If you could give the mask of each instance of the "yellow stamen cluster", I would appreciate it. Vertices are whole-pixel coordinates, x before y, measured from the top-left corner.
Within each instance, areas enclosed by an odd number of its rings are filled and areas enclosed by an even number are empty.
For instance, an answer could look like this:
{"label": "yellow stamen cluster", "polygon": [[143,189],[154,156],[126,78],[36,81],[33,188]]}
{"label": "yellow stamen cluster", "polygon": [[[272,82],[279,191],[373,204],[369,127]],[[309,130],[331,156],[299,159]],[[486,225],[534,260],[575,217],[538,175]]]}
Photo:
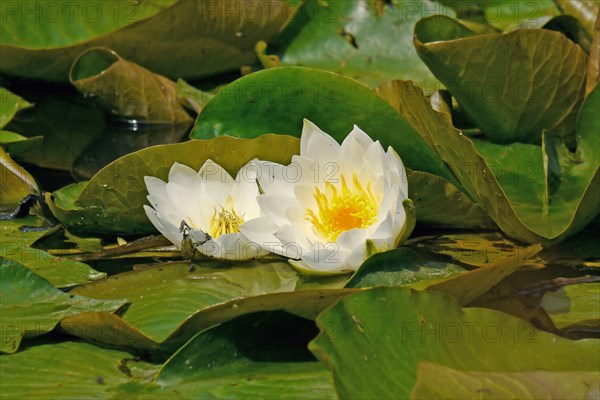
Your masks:
{"label": "yellow stamen cluster", "polygon": [[353,178],[353,189],[349,189],[344,176],[341,177],[341,193],[331,182],[326,182],[324,192],[316,186],[314,196],[317,203],[317,210],[306,209],[306,218],[313,226],[316,231],[329,241],[334,242],[340,234],[351,229],[368,227],[376,221],[379,208],[380,198],[372,193],[370,181],[365,189],[359,182],[355,172]]}
{"label": "yellow stamen cluster", "polygon": [[239,226],[244,223],[243,217],[237,214],[237,213],[233,207],[233,203],[230,197],[227,198],[227,209],[222,206],[220,211],[215,210],[210,222],[209,233],[214,240],[223,234],[239,233]]}

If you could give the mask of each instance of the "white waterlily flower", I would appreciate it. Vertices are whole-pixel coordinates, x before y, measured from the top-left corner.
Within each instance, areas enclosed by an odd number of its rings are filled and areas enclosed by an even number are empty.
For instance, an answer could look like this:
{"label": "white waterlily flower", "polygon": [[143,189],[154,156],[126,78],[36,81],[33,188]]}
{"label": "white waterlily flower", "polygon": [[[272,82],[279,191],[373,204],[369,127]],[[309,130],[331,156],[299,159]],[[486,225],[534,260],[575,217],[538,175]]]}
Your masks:
{"label": "white waterlily flower", "polygon": [[220,166],[211,160],[207,160],[198,172],[182,164],[174,163],[170,170],[167,183],[158,178],[149,176],[144,178],[149,194],[147,198],[151,206],[144,206],[147,216],[155,227],[178,248],[190,245],[204,255],[223,259],[242,260],[253,258],[265,253],[257,244],[252,242],[239,231],[240,225],[246,221],[260,216],[260,209],[256,200],[259,193],[256,181],[256,167],[248,163],[241,168],[235,180]]}
{"label": "white waterlily flower", "polygon": [[290,165],[284,166],[275,163],[256,160],[259,184],[264,193],[258,199],[263,216],[248,221],[239,228],[248,238],[270,251],[291,258],[291,264],[304,272],[318,274],[330,274],[343,273],[356,270],[366,258],[373,254],[394,248],[411,233],[414,226],[414,208],[408,197],[407,179],[405,169],[399,157],[391,147],[385,152],[379,141],[374,141],[356,125],[341,145],[309,121],[305,119],[301,139],[300,155],[293,157]]}

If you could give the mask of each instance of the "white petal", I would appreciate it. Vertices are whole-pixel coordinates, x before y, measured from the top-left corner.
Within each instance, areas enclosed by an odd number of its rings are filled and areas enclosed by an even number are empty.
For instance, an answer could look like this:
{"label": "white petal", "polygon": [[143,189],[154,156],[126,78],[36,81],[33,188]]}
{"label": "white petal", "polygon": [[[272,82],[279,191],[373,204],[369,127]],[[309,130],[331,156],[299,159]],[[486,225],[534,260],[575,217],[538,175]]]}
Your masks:
{"label": "white petal", "polygon": [[378,140],[371,145],[370,145],[365,154],[366,161],[371,167],[375,176],[379,176],[384,175],[385,152]]}
{"label": "white petal", "polygon": [[293,189],[296,172],[292,166],[291,170],[281,164],[265,161],[256,160],[252,162],[257,168],[258,181],[264,193],[267,194],[275,193],[283,195],[293,196]]}
{"label": "white petal", "polygon": [[236,182],[233,187],[231,195],[237,212],[246,220],[252,219],[260,216],[260,208],[256,199],[259,195],[258,186],[256,182],[257,175],[255,166],[245,165],[238,173],[236,177]]}
{"label": "white petal", "polygon": [[356,125],[354,125],[353,129],[344,140],[341,146],[343,150],[347,142],[355,141],[365,152],[369,146],[374,142],[369,136]]}
{"label": "white petal", "polygon": [[341,251],[336,247],[334,243],[327,243],[321,246],[316,247],[309,251],[304,252],[301,259],[308,267],[317,271],[330,273],[335,272],[341,273],[348,272],[352,270],[346,263],[347,258],[349,254]]}
{"label": "white petal", "polygon": [[314,124],[305,118],[301,138],[301,144],[300,155],[307,157],[318,162],[327,162],[336,157],[340,149],[340,145],[332,137],[321,130]]}
{"label": "white petal", "polygon": [[396,178],[391,180],[391,183],[399,185],[401,189],[404,194],[405,198],[408,198],[408,184],[406,172],[405,168],[402,161],[398,155],[393,148],[389,147],[386,153],[387,167],[393,175],[391,176],[396,176]]}
{"label": "white petal", "polygon": [[247,237],[249,241],[259,244],[265,250],[278,254],[283,255],[283,247],[279,239],[274,236],[274,234],[279,227],[271,222],[268,218],[260,217],[261,218],[256,218],[246,222],[239,227],[240,232]]}
{"label": "white petal", "polygon": [[[310,232],[307,236],[308,223],[305,221],[299,221],[291,214],[288,222],[292,223],[280,227],[274,235],[280,240],[283,245],[293,245],[294,249],[298,247],[303,248],[309,248],[313,242],[312,238],[315,236]],[[289,256],[293,258],[299,258],[297,257]],[[293,209],[289,209],[290,213]]]}
{"label": "white petal", "polygon": [[367,229],[353,229],[341,233],[336,240],[336,244],[338,245],[340,249],[349,251],[353,251],[362,245],[363,247],[367,237]]}
{"label": "white petal", "polygon": [[168,178],[168,182],[173,182],[178,183],[184,186],[194,185],[198,174],[191,168],[182,164],[175,162],[170,169]]}
{"label": "white petal", "polygon": [[170,223],[159,216],[159,215],[155,210],[148,206],[144,205],[144,209],[148,218],[161,234],[174,244],[177,248],[181,248],[181,242],[183,238],[182,234],[179,232],[179,228],[174,226]]}
{"label": "white petal", "polygon": [[204,244],[198,247],[198,249],[201,253],[215,258],[239,261],[254,258],[262,254],[261,247],[257,244],[250,241],[247,237],[240,233],[222,234],[216,239],[210,240]]}
{"label": "white petal", "polygon": [[167,198],[166,191],[166,183],[160,179],[152,176],[145,176],[144,181],[147,188],[149,194],[155,196],[162,198]]}
{"label": "white petal", "polygon": [[198,180],[204,194],[214,199],[215,203],[220,204],[224,204],[227,197],[231,193],[234,182],[233,178],[219,165],[209,159],[202,166],[198,174]]}
{"label": "white petal", "polygon": [[361,266],[368,257],[367,252],[366,242],[359,245],[352,251],[350,253],[347,257],[345,263],[348,268],[355,271]]}
{"label": "white petal", "polygon": [[290,207],[296,206],[296,202],[294,198],[276,194],[272,194],[268,195],[262,195],[258,196],[257,201],[261,210],[267,218],[269,218],[275,225],[280,226],[287,224],[288,222],[286,215],[286,210]]}

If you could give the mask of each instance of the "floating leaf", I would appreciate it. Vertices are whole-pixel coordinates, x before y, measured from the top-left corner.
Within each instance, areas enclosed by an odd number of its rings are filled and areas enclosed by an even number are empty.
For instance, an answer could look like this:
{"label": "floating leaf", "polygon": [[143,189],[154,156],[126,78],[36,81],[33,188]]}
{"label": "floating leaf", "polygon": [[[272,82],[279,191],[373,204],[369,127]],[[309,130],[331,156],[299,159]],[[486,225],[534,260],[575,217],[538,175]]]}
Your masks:
{"label": "floating leaf", "polygon": [[367,87],[351,79],[328,72],[308,68],[292,67],[281,67],[257,72],[229,84],[210,100],[199,116],[191,133],[191,138],[206,139],[224,135],[244,137],[255,137],[267,133],[288,134],[300,137],[303,119],[307,118],[336,139],[341,142],[356,124],[375,140],[380,140],[384,147],[392,146],[408,168],[432,173],[453,181],[453,177],[434,152],[407,121]]}
{"label": "floating leaf", "polygon": [[8,153],[18,157],[24,153],[33,145],[38,144],[43,140],[43,136],[35,136],[29,138],[13,132],[2,130],[0,130],[0,146],[6,149]]}
{"label": "floating leaf", "polygon": [[584,102],[577,123],[577,154],[559,152],[560,184],[550,200],[549,207],[544,205],[545,181],[542,158],[542,147],[518,143],[504,146],[466,137],[446,122],[439,114],[435,113],[418,88],[407,82],[398,82],[399,94],[411,99],[420,98],[420,107],[412,110],[424,120],[435,121],[432,129],[420,130],[453,172],[466,192],[477,204],[483,208],[505,234],[525,242],[549,244],[558,242],[581,231],[600,212],[600,203],[596,202],[600,188],[600,154],[594,150],[600,146],[600,124],[597,118],[597,111],[600,100],[600,87],[591,93]]}
{"label": "floating leaf", "polygon": [[[190,271],[187,263],[166,264],[139,271],[119,274],[98,285],[79,286],[73,292],[94,298],[111,299],[125,294],[132,303],[122,317],[105,313],[87,313],[63,320],[60,328],[71,334],[90,340],[123,347],[159,350],[163,352],[172,352],[200,331],[239,316],[260,311],[283,310],[307,318],[315,318],[317,314],[340,298],[356,291],[351,289],[310,289],[293,292],[298,283],[298,276],[283,262],[267,263],[252,262],[245,266],[228,266],[224,268],[204,267]],[[132,290],[134,283],[143,285],[138,289]],[[90,330],[90,326],[102,328]]]}
{"label": "floating leaf", "polygon": [[[289,21],[295,12],[295,8],[285,2],[249,3],[242,0],[207,2],[192,2],[185,0],[145,0],[140,2],[102,1],[86,0],[80,3],[60,7],[41,3],[31,15],[24,3],[9,4],[3,11],[3,28],[0,34],[0,50],[3,56],[0,62],[0,71],[13,75],[55,81],[67,81],[69,68],[77,56],[87,48],[102,46],[111,48],[123,57],[170,78],[199,78],[237,69],[255,60],[254,45],[258,40],[271,40]],[[33,17],[36,23],[30,23]]]}
{"label": "floating leaf", "polygon": [[178,79],[176,85],[177,94],[177,98],[182,105],[194,111],[199,114],[204,107],[207,102],[215,95],[212,93],[198,89],[189,84],[182,79]]}
{"label": "floating leaf", "polygon": [[8,90],[4,88],[0,87],[0,128],[5,127],[13,118],[18,111],[27,108],[34,106],[22,98],[16,95]]}
{"label": "floating leaf", "polygon": [[480,399],[483,395],[487,399],[505,399],[510,398],[527,400],[548,399],[593,399],[600,395],[600,372],[580,372],[531,371],[510,373],[461,371],[427,362],[421,362],[418,367],[417,381],[411,394],[411,398],[422,399]]}
{"label": "floating leaf", "polygon": [[217,327],[198,334],[165,363],[153,383],[159,387],[148,388],[146,398],[169,398],[194,397],[201,393],[203,397],[218,398],[285,398],[332,399],[336,398],[329,372],[321,363],[316,362],[306,348],[306,344],[316,333],[313,324],[305,320],[282,313],[263,314],[242,317]]}
{"label": "floating leaf", "polygon": [[38,186],[34,178],[24,169],[13,160],[5,151],[1,146],[0,149],[0,177],[1,181],[0,190],[0,212],[8,212],[12,211],[19,206],[20,202],[26,197],[31,194],[38,194],[39,190]]}
{"label": "floating leaf", "polygon": [[114,116],[127,120],[144,123],[174,123],[191,122],[191,118],[177,100],[176,89],[176,84],[163,76],[153,73],[137,64],[124,59],[115,52],[106,48],[92,48],[79,55],[71,67],[69,79],[76,89],[86,97],[90,97],[101,107]]}
{"label": "floating leaf", "polygon": [[[522,25],[530,28],[540,20],[549,17],[557,15],[560,13],[555,4],[552,0],[537,0],[534,2],[526,0],[502,0],[491,2],[483,0],[467,1],[461,0],[457,1],[453,0],[438,0],[438,2],[457,11],[458,18],[462,18],[466,21],[480,20],[500,30],[505,30],[518,25]],[[441,14],[448,16],[444,11],[437,14]]]}
{"label": "floating leaf", "polygon": [[[523,321],[499,312],[477,308],[461,308],[455,299],[436,292],[419,292],[403,288],[377,288],[346,297],[320,315],[317,320],[322,333],[308,345],[312,352],[332,370],[337,393],[342,398],[409,398],[417,379],[417,370],[420,362],[425,361],[463,371],[498,372],[523,372],[536,370],[597,372],[600,367],[600,342],[593,340],[572,341],[538,330]],[[326,326],[337,326],[336,335],[328,335]]]}
{"label": "floating leaf", "polygon": [[[542,307],[544,307],[557,328],[575,331],[578,325],[587,325],[586,330],[588,334],[600,335],[600,283],[580,283],[578,284],[571,284],[556,292],[547,292],[542,300]],[[562,297],[565,304],[565,309],[559,310],[548,309],[550,302],[550,297]]]}
{"label": "floating leaf", "polygon": [[463,33],[456,35],[448,35],[447,30],[458,31],[460,22],[444,17],[436,16],[422,19],[415,27],[415,45],[420,56],[436,76],[448,89],[484,133],[495,142],[506,143],[516,142],[539,143],[543,128],[562,135],[572,132],[584,94],[587,57],[583,50],[560,33],[546,30],[519,30],[505,34],[491,34],[468,37]]}
{"label": "floating leaf", "polygon": [[364,262],[346,285],[347,288],[362,288],[384,286],[404,286],[418,288],[423,288],[439,280],[444,280],[451,276],[466,271],[457,265],[425,259],[409,248],[403,247],[386,252],[373,255]]}
{"label": "floating leaf", "polygon": [[[277,40],[281,48],[281,66],[303,66],[323,69],[356,79],[370,86],[375,86],[392,79],[411,79],[420,84],[425,90],[432,91],[438,88],[439,83],[420,60],[412,44],[413,28],[415,23],[424,13],[439,9],[439,5],[432,1],[422,0],[410,2],[390,2],[386,5],[377,5],[378,2],[333,0],[325,2],[313,0],[304,3],[292,22]],[[455,16],[451,9],[446,9],[446,15]]]}
{"label": "floating leaf", "polygon": [[44,227],[43,222],[40,218],[32,217],[22,219],[0,222],[0,256],[14,261],[23,265],[50,282],[57,287],[68,287],[104,278],[106,274],[95,270],[85,264],[62,257],[55,257],[42,250],[31,247],[34,242],[46,235],[56,232],[58,227],[52,228]]}
{"label": "floating leaf", "polygon": [[594,29],[594,24],[596,20],[597,16],[600,11],[600,4],[596,1],[561,0],[555,0],[555,2],[563,13],[573,16],[579,20],[589,33],[592,33]]}
{"label": "floating leaf", "polygon": [[496,225],[483,210],[469,199],[466,195],[445,179],[435,175],[419,171],[413,171],[408,174],[409,197],[414,201],[418,223],[423,223],[427,225],[460,228],[494,229]]}
{"label": "floating leaf", "polygon": [[63,223],[72,228],[92,232],[124,234],[154,233],[155,229],[148,219],[142,206],[147,203],[147,191],[143,176],[155,176],[166,181],[169,170],[175,161],[198,170],[208,158],[213,160],[235,176],[238,170],[249,161],[256,158],[287,164],[293,155],[299,153],[299,140],[288,136],[272,135],[265,135],[252,140],[227,137],[215,138],[211,140],[194,140],[178,144],[153,146],[124,156],[104,168],[89,181],[68,186],[46,197],[52,212]]}
{"label": "floating leaf", "polygon": [[[27,347],[17,353],[0,357],[0,367],[3,377],[0,381],[0,390],[5,399],[37,399],[70,398],[84,399],[113,398],[115,388],[122,385],[148,381],[147,375],[151,375],[156,369],[155,365],[142,361],[135,360],[133,355],[125,352],[97,347],[88,343],[69,341],[60,343],[48,342]],[[124,389],[120,389],[121,398],[128,392]]]}
{"label": "floating leaf", "polygon": [[64,171],[71,171],[74,161],[94,139],[104,134],[106,124],[104,115],[102,111],[77,96],[55,92],[50,96],[38,93],[33,96],[36,106],[32,109],[24,112],[24,117],[17,120],[13,120],[9,126],[10,130],[30,138],[32,133],[42,134],[44,138],[43,142],[24,153],[19,154],[19,160],[31,164],[41,167]]}
{"label": "floating leaf", "polygon": [[53,330],[62,318],[84,312],[91,311],[115,311],[125,304],[127,300],[96,300],[64,293],[54,287],[47,281],[20,264],[2,257],[0,261],[0,301],[0,322],[2,326],[2,336],[0,342],[0,352],[12,353],[17,350],[22,338],[41,335]]}
{"label": "floating leaf", "polygon": [[592,42],[590,46],[590,55],[587,67],[586,90],[586,95],[589,95],[592,91],[600,82],[600,9],[598,13],[592,34]]}

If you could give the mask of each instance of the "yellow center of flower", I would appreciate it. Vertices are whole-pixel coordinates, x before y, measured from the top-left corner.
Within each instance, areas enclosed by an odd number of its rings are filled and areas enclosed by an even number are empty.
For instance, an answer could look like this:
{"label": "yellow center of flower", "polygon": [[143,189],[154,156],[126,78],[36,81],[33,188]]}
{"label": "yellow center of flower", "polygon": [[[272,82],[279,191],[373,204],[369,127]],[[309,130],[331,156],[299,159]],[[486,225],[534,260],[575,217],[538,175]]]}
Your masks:
{"label": "yellow center of flower", "polygon": [[233,207],[233,202],[230,195],[227,197],[226,208],[221,206],[219,212],[216,207],[210,222],[209,233],[214,239],[218,238],[221,234],[239,233],[239,226],[244,223],[243,217],[239,215]]}
{"label": "yellow center of flower", "polygon": [[326,182],[324,192],[316,186],[314,196],[317,203],[317,210],[306,209],[306,219],[311,222],[316,231],[329,241],[333,243],[342,232],[357,228],[365,228],[376,222],[380,199],[372,193],[370,181],[365,189],[358,180],[356,173],[353,174],[353,189],[349,189],[344,176],[341,177],[342,184],[340,192],[331,182]]}

